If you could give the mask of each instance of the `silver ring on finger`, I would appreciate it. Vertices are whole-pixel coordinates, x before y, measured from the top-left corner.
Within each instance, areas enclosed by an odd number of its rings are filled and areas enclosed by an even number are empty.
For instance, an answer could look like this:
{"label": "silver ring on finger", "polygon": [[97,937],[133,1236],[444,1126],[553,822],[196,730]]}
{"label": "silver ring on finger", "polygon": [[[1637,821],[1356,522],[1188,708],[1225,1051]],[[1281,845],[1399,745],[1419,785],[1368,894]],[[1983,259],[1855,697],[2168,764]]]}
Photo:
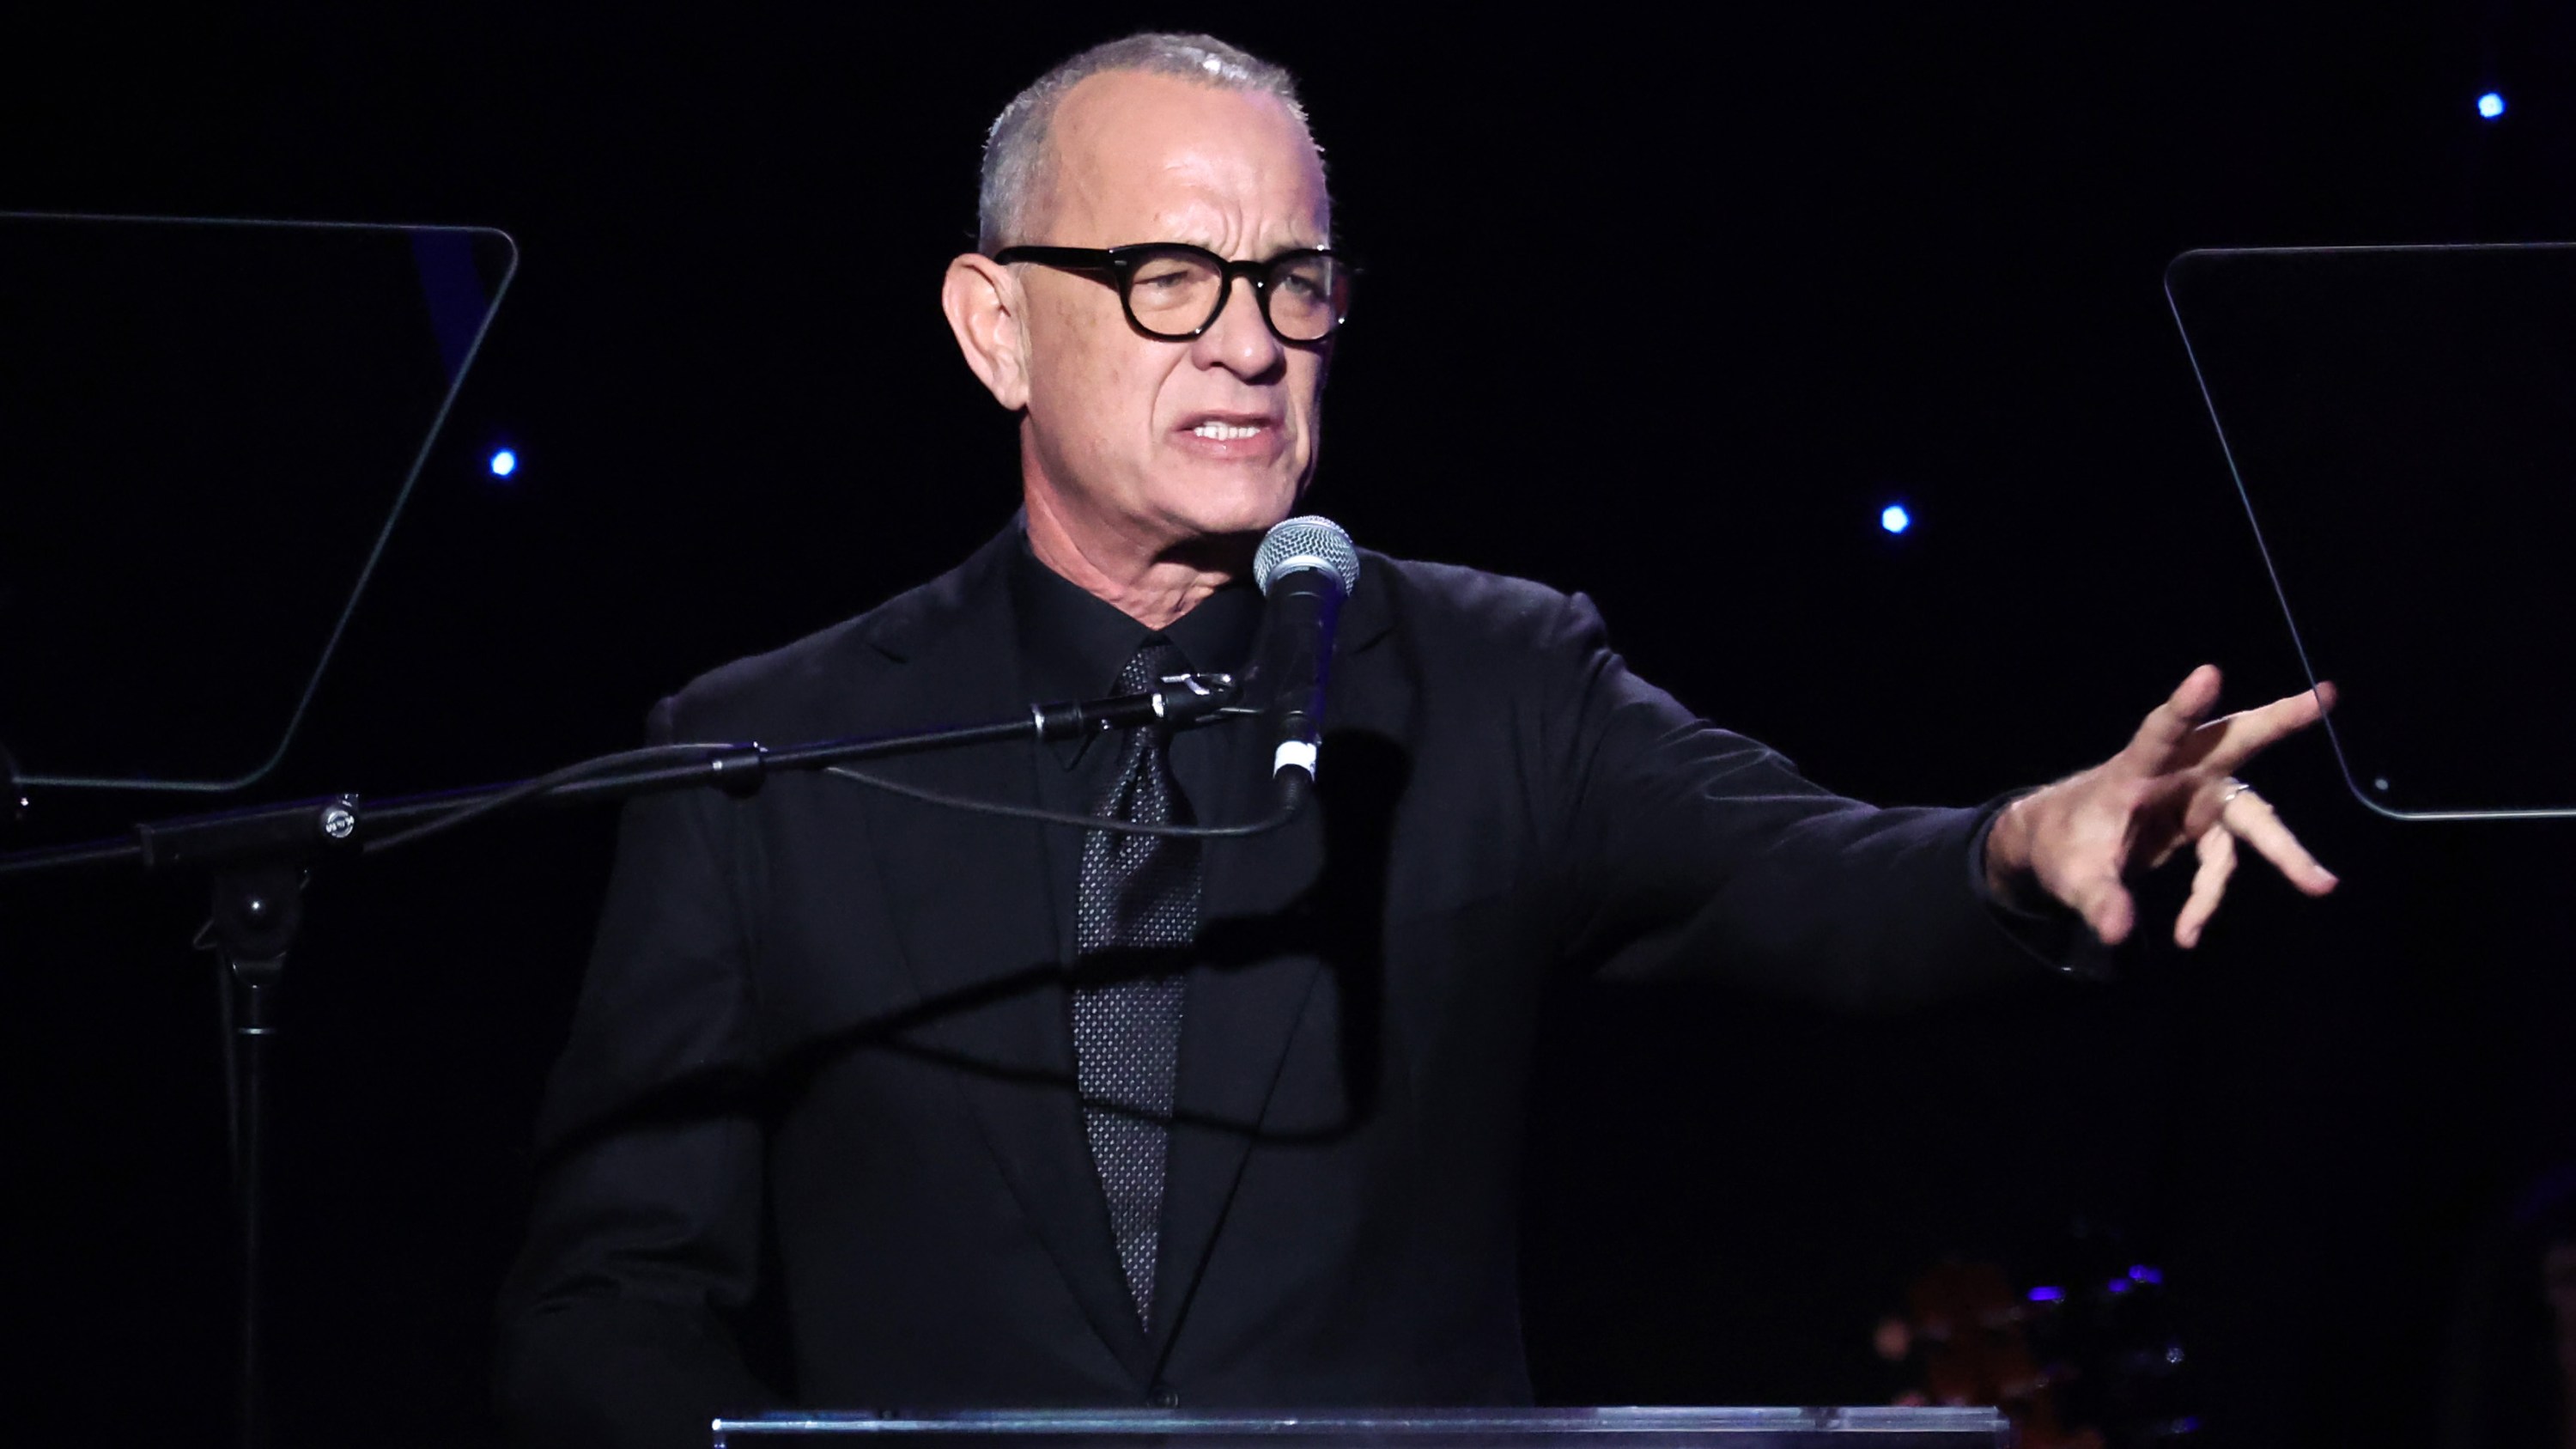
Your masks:
{"label": "silver ring on finger", "polygon": [[2250,793],[2251,787],[2246,783],[2233,777],[2227,777],[2218,803],[2221,814],[2241,796]]}

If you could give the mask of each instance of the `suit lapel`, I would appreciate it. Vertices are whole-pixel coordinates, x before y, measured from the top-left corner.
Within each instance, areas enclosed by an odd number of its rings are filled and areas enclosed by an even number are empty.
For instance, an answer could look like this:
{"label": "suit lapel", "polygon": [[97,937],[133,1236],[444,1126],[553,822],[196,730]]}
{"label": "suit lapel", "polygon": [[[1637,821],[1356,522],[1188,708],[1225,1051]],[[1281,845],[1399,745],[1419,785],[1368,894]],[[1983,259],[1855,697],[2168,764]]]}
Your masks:
{"label": "suit lapel", "polygon": [[[1057,918],[1071,903],[1053,901],[1042,826],[935,807],[879,792],[869,799],[869,836],[912,981],[931,1019],[911,1039],[916,1048],[948,1062],[1003,1175],[1101,1340],[1130,1371],[1140,1370],[1144,1346],[1122,1276],[1080,1114]],[[1003,548],[1017,546],[1013,528],[959,569],[954,597],[934,600],[877,644],[900,663],[888,693],[927,721],[970,722],[1025,713]],[[945,793],[1027,807],[1037,804],[1036,749],[1002,744],[875,763],[870,771]]]}
{"label": "suit lapel", "polygon": [[[1318,800],[1285,827],[1251,839],[1210,841],[1205,855],[1198,957],[1188,976],[1163,1236],[1157,1269],[1153,1362],[1167,1359],[1292,1046],[1331,1051],[1332,1041],[1298,1041],[1300,1026],[1327,962],[1330,932],[1354,930],[1373,938],[1378,922],[1337,920],[1335,888],[1324,878],[1327,844],[1334,837],[1335,755],[1328,737]],[[1362,587],[1345,607],[1328,698],[1335,734],[1383,730],[1399,738],[1409,698],[1396,649],[1372,649],[1391,627],[1384,591]],[[1252,820],[1275,808],[1265,750],[1244,749],[1215,822]]]}

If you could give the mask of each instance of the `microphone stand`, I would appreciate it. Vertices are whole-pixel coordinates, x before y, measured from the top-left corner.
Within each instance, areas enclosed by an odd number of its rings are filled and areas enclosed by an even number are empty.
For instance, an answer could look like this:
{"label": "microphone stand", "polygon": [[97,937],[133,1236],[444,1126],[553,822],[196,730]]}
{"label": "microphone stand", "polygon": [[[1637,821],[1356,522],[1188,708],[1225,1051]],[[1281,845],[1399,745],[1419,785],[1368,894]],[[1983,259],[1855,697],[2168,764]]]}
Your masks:
{"label": "microphone stand", "polygon": [[[358,794],[339,794],[140,824],[126,837],[0,855],[0,878],[68,868],[133,863],[149,874],[194,867],[207,872],[212,916],[197,942],[216,951],[225,983],[222,1018],[239,1268],[238,1425],[241,1449],[268,1449],[272,1432],[265,1351],[269,1076],[285,962],[301,927],[303,889],[311,866],[522,805],[579,805],[707,786],[747,798],[774,772],[812,772],[851,762],[1013,740],[1048,741],[1156,724],[1181,727],[1245,713],[1232,708],[1241,686],[1230,674],[1194,674],[1167,679],[1153,691],[1096,700],[1033,705],[1027,715],[995,722],[766,748],[756,743],[669,746],[606,756],[528,780],[367,803]],[[1290,793],[1277,820],[1283,820],[1303,797]]]}

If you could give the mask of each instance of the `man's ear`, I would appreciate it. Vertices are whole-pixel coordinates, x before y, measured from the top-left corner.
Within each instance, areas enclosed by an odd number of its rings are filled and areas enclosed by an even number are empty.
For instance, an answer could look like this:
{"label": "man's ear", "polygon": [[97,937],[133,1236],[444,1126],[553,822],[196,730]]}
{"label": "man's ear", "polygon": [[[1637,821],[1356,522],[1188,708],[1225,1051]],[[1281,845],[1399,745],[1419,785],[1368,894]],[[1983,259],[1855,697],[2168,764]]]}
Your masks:
{"label": "man's ear", "polygon": [[966,362],[1002,406],[1015,412],[1027,406],[1029,392],[1022,292],[1009,269],[982,255],[971,253],[955,257],[947,268],[942,287],[942,306]]}

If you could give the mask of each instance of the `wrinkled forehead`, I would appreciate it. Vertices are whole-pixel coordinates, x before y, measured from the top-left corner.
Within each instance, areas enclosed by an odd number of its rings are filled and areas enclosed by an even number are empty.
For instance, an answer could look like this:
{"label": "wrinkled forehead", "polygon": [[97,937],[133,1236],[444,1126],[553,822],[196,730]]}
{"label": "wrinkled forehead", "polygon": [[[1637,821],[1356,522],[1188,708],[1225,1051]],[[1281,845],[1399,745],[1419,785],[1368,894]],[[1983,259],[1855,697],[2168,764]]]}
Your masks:
{"label": "wrinkled forehead", "polygon": [[1228,90],[1150,73],[1116,72],[1087,78],[1062,100],[1050,138],[1053,154],[1046,209],[1049,240],[1058,245],[1112,245],[1149,240],[1189,241],[1225,252],[1325,244],[1330,238],[1330,204],[1320,156],[1302,120],[1280,98],[1265,93]]}

